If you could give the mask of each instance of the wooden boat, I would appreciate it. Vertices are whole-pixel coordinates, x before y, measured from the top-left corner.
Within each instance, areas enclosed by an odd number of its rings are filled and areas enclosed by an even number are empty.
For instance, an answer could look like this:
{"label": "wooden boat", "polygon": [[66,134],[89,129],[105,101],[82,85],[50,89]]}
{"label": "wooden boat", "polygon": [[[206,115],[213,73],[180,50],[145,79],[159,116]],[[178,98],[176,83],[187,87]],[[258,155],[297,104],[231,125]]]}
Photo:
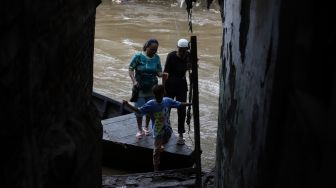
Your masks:
{"label": "wooden boat", "polygon": [[99,113],[100,117],[102,120],[112,118],[123,115],[132,113],[132,112],[129,108],[125,107],[121,104],[121,102],[115,100],[103,95],[93,91],[92,96],[93,103],[95,104]]}
{"label": "wooden boat", "polygon": [[[141,139],[137,139],[135,135],[137,131],[137,126],[135,116],[130,109],[122,105],[121,102],[114,100],[108,97],[95,92],[93,92],[92,97],[93,101],[97,108],[101,117],[101,121],[103,126],[103,137],[102,141],[103,145],[103,165],[114,168],[123,169],[132,172],[146,172],[153,171],[152,159],[153,145],[153,140],[152,136],[147,136]],[[187,145],[176,145],[177,138],[174,133],[169,141],[165,146],[165,151],[162,153],[161,158],[160,170],[168,170],[173,169],[188,168],[192,167],[194,163],[193,152]]]}

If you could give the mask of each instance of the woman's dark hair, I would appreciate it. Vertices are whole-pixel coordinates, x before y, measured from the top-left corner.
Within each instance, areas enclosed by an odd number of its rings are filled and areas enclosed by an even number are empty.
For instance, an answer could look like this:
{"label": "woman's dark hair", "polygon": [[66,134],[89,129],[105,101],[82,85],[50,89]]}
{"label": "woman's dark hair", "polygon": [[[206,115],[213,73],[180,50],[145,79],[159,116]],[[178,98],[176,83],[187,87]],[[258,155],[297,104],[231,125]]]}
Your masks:
{"label": "woman's dark hair", "polygon": [[158,41],[155,39],[150,39],[144,44],[143,49],[144,52],[148,46],[149,47],[151,44],[156,43],[158,45],[159,45]]}

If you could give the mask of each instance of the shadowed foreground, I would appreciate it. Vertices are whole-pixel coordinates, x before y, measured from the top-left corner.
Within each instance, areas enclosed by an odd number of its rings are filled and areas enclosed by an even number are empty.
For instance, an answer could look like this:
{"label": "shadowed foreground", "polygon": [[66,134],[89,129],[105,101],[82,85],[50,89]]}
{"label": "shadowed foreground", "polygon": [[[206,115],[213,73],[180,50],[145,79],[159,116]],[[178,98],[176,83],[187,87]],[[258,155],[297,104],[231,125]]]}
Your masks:
{"label": "shadowed foreground", "polygon": [[[189,168],[188,169],[184,169],[163,171],[143,173],[121,175],[107,176],[103,176],[102,185],[103,188],[117,187],[121,187],[125,186],[130,187],[141,187],[145,188],[154,187],[195,187],[195,181],[196,175],[193,169]],[[214,187],[214,170],[208,172],[202,172],[202,182],[204,188],[210,188]]]}

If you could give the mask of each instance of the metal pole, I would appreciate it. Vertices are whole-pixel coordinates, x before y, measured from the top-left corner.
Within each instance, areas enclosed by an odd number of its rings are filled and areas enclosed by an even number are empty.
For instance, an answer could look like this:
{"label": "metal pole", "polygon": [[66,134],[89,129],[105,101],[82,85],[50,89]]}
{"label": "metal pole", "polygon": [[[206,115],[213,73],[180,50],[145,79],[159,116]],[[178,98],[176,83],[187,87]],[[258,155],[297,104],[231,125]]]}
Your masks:
{"label": "metal pole", "polygon": [[201,157],[200,136],[200,132],[199,111],[199,103],[198,82],[198,68],[197,47],[197,40],[196,36],[191,36],[191,52],[192,72],[193,92],[193,96],[192,103],[193,111],[194,127],[195,147],[194,151],[195,157],[196,178],[195,185],[195,187],[200,188],[202,187],[202,183],[201,170],[202,172],[201,165]]}

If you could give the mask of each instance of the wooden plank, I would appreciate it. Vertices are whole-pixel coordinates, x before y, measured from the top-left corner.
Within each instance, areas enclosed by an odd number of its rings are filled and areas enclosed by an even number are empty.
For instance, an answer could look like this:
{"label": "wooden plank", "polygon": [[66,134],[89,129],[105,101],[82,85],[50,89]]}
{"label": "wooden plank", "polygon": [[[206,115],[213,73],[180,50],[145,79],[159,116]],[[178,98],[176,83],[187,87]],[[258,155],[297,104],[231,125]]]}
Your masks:
{"label": "wooden plank", "polygon": [[199,100],[198,79],[198,67],[197,46],[197,37],[195,36],[191,36],[191,51],[192,71],[192,78],[193,86],[192,91],[193,89],[192,108],[193,112],[194,128],[195,148],[195,154],[196,176],[196,180],[195,184],[197,188],[202,187],[201,182],[201,153],[200,136],[200,132],[199,111]]}
{"label": "wooden plank", "polygon": [[175,144],[171,144],[167,146],[165,146],[165,151],[167,152],[174,153],[182,155],[190,155],[192,154],[192,150],[186,145],[177,145],[174,143]]}
{"label": "wooden plank", "polygon": [[130,120],[134,120],[135,123],[136,121],[136,119],[134,113],[130,113],[130,114],[123,115],[107,119],[105,119],[101,121],[103,125],[106,125],[115,123],[124,121],[129,119]]}
{"label": "wooden plank", "polygon": [[[137,131],[136,119],[134,114],[128,114],[104,120],[102,120],[103,128],[104,129],[103,136],[104,139],[109,141],[122,143],[131,144],[136,146],[148,148],[153,149],[153,143],[154,141],[151,135],[145,137],[141,139],[136,139],[135,135]],[[185,145],[176,145],[177,137],[173,132],[173,134],[169,141],[165,146],[167,152],[182,154],[188,155],[193,151]]]}
{"label": "wooden plank", "polygon": [[[137,139],[135,135],[137,131],[137,124],[135,115],[128,109],[122,107],[121,103],[112,99],[110,99],[105,96],[98,94],[93,94],[93,98],[97,107],[104,116],[101,122],[103,126],[103,137],[102,141],[103,153],[102,157],[103,165],[109,166],[115,168],[127,169],[136,172],[140,172],[153,171],[152,156],[154,141],[152,136],[147,136],[141,139]],[[186,168],[191,167],[194,163],[192,151],[187,145],[182,146],[176,145],[176,136],[174,133],[169,141],[165,146],[165,150],[161,156],[161,161],[160,170],[174,169],[181,168]],[[120,108],[123,108],[123,112],[120,112]],[[121,115],[119,114],[129,113],[125,115]],[[107,117],[113,117],[111,118],[105,118]]]}

